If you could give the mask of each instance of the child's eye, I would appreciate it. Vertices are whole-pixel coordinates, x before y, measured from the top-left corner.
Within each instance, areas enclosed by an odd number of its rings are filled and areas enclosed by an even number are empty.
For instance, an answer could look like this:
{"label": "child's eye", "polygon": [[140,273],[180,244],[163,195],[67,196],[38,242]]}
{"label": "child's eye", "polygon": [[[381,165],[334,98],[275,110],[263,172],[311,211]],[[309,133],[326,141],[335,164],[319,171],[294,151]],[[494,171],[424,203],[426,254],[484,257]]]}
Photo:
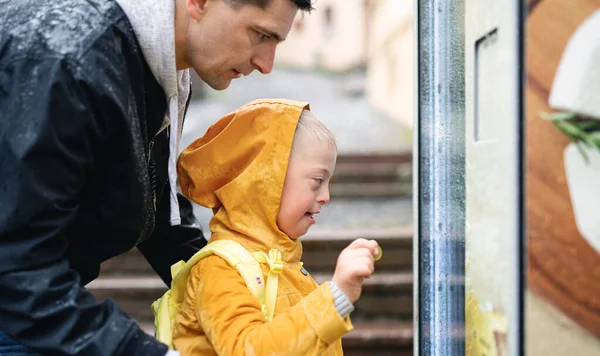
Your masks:
{"label": "child's eye", "polygon": [[323,179],[317,178],[315,178],[315,180],[319,186],[320,185],[323,183]]}

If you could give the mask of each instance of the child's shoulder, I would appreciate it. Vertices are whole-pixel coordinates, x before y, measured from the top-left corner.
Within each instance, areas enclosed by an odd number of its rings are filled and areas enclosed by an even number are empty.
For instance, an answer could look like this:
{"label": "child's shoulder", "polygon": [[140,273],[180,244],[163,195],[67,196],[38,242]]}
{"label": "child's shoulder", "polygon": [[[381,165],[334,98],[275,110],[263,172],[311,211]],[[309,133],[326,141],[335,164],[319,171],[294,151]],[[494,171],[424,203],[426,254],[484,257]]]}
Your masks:
{"label": "child's shoulder", "polygon": [[215,254],[211,254],[204,257],[196,263],[192,268],[192,273],[195,271],[202,271],[208,269],[213,269],[236,270],[230,266],[228,262],[223,258]]}

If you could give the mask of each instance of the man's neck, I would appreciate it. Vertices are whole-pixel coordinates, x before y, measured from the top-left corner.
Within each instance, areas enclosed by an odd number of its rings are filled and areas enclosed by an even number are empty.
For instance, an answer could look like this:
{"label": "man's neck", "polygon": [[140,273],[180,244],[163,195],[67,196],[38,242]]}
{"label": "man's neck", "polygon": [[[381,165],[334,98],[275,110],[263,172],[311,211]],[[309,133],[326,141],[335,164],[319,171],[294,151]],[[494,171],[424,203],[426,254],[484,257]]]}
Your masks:
{"label": "man's neck", "polygon": [[175,19],[174,17],[175,24],[174,28],[175,36],[175,48],[176,64],[177,70],[181,70],[189,68],[191,66],[187,63],[186,54],[186,39],[189,22],[189,16],[186,7],[186,0],[175,0]]}

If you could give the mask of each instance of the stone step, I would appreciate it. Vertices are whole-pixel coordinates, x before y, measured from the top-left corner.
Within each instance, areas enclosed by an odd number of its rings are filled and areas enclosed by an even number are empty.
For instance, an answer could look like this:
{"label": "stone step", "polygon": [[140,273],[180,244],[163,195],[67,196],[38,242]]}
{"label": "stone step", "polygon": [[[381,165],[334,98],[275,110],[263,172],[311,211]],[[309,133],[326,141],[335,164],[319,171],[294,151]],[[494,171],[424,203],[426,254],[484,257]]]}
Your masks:
{"label": "stone step", "polygon": [[383,257],[375,263],[377,271],[412,271],[412,256],[413,233],[412,228],[397,227],[391,228],[353,229],[311,230],[302,238],[303,250],[303,261],[306,268],[312,272],[322,272],[333,273],[338,255],[345,248],[355,239],[362,238],[377,240],[383,251]]}
{"label": "stone step", "polygon": [[412,194],[412,180],[400,180],[402,181],[383,182],[379,181],[375,182],[341,182],[343,183],[332,182],[330,186],[330,195],[332,199],[339,198],[369,199],[376,197],[410,197]]}
{"label": "stone step", "polygon": [[379,155],[369,154],[340,154],[338,157],[334,174],[332,177],[332,183],[343,182],[385,182],[407,180],[412,180],[412,153],[398,154]]}
{"label": "stone step", "polygon": [[343,152],[338,155],[336,165],[342,166],[363,165],[360,167],[371,166],[396,165],[394,166],[408,165],[412,164],[412,157],[413,159],[412,151],[406,151],[408,152],[386,153],[345,153]]}
{"label": "stone step", "polygon": [[335,171],[331,181],[330,192],[332,198],[362,198],[387,197],[406,197],[412,195],[412,154],[390,154],[386,155],[364,154],[341,154],[338,158]]}
{"label": "stone step", "polygon": [[[333,199],[326,205],[322,207],[320,214],[315,217],[317,223],[310,230],[311,233],[323,230],[362,230],[397,229],[406,230],[413,227],[413,199],[380,197],[379,198],[361,199]],[[204,214],[200,216],[207,222],[204,226],[208,226],[208,222],[212,216],[212,211],[206,211],[206,208],[201,208],[205,210]]]}
{"label": "stone step", "polygon": [[[314,229],[302,238],[303,250],[303,261],[306,267],[311,273],[324,271],[332,274],[339,254],[350,242],[359,237],[377,240],[383,250],[383,256],[376,264],[377,270],[405,270],[410,271],[412,267],[412,228],[407,228],[399,227],[395,228],[349,229]],[[154,275],[154,272],[137,248],[123,254],[104,262],[101,267],[101,276],[138,275]]]}
{"label": "stone step", "polygon": [[344,337],[342,342],[345,356],[413,356],[413,340],[414,334],[412,321],[407,321],[353,321],[355,329]]}
{"label": "stone step", "polygon": [[[343,342],[344,355],[349,356],[412,356],[413,349],[413,323],[409,321],[353,321],[354,329],[349,333],[343,337]],[[150,335],[154,335],[155,329],[153,323],[142,323],[140,325],[143,330]]]}
{"label": "stone step", "polygon": [[[365,280],[361,297],[355,304],[355,310],[353,314],[353,319],[362,320],[387,319],[396,320],[411,320],[413,304],[412,297],[412,273],[386,272],[377,272],[370,278]],[[95,280],[85,287],[99,300],[109,298],[113,300],[127,313],[134,319],[141,323],[146,322],[152,322],[153,316],[150,308],[151,303],[163,295],[167,288],[159,277],[130,276],[102,277]],[[312,275],[316,282],[321,283],[331,279],[331,274],[317,273]]]}
{"label": "stone step", "polygon": [[380,167],[368,167],[363,170],[358,170],[352,167],[342,167],[348,169],[348,171],[338,172],[337,167],[331,179],[331,184],[351,182],[366,183],[388,182],[405,181],[412,181],[412,174],[406,173],[398,167],[390,166],[386,166]]}

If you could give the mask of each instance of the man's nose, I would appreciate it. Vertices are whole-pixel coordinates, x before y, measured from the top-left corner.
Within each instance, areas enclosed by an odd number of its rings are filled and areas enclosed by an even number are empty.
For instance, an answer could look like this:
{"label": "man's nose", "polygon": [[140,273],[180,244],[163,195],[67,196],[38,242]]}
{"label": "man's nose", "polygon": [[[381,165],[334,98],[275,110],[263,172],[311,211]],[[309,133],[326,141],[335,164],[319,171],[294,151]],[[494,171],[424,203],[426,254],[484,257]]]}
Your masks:
{"label": "man's nose", "polygon": [[271,45],[261,48],[251,59],[252,66],[263,74],[269,74],[272,70],[274,62],[275,52],[275,45]]}

